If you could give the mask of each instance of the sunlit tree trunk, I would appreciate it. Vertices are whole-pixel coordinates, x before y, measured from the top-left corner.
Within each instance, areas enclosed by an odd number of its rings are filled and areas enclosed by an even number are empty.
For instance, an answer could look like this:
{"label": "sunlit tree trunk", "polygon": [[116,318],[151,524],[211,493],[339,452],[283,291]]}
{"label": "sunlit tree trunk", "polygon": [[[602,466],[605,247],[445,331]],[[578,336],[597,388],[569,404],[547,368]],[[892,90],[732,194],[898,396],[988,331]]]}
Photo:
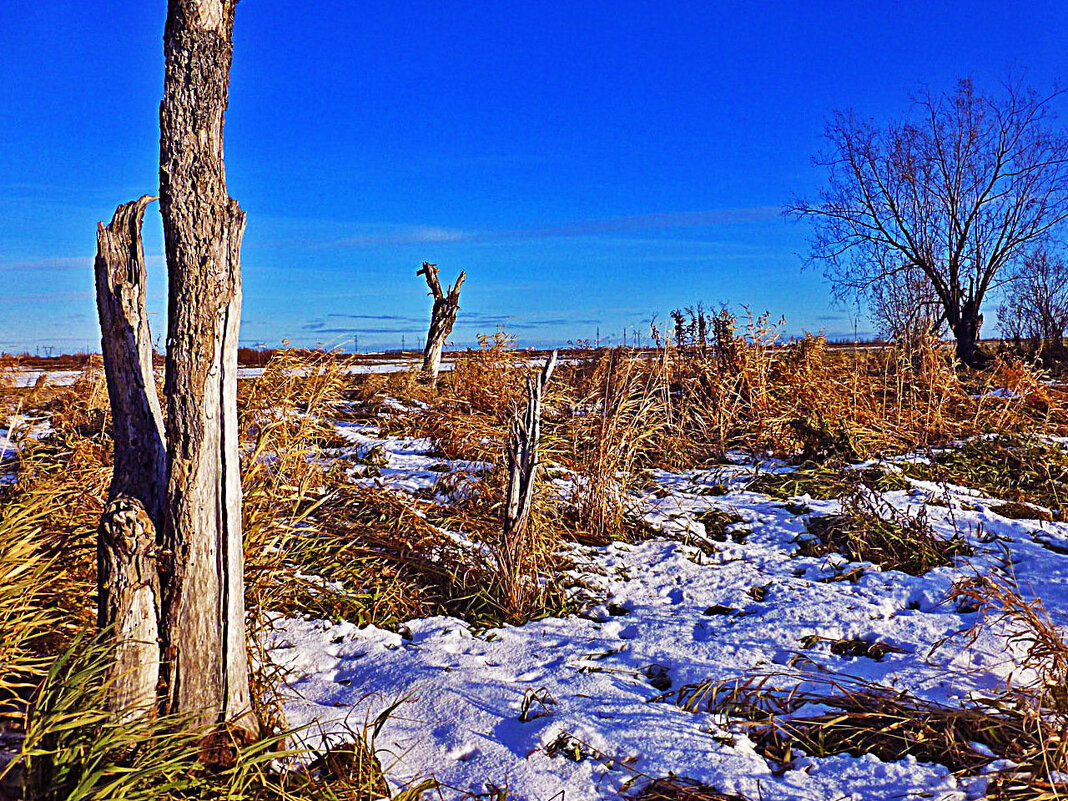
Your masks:
{"label": "sunlit tree trunk", "polygon": [[245,632],[241,506],[236,395],[238,334],[241,306],[240,248],[246,217],[227,191],[223,155],[223,122],[227,105],[235,0],[170,0],[165,33],[165,92],[161,110],[160,200],[164,227],[169,282],[168,329],[165,384],[169,470],[161,571],[163,602],[161,626],[166,710],[196,715],[201,723],[223,722],[254,736],[257,728],[251,712]]}
{"label": "sunlit tree trunk", "polygon": [[166,459],[163,419],[155,383],[150,329],[146,309],[146,273],[141,235],[145,206],[155,198],[146,196],[118,207],[109,226],[99,225],[97,255],[94,269],[104,365],[111,409],[114,450],[114,466],[107,505],[98,529],[98,625],[114,648],[108,677],[109,709],[125,715],[142,715],[153,710],[159,674],[159,584],[155,563],[157,533],[162,529],[166,482]]}
{"label": "sunlit tree trunk", "polygon": [[454,286],[449,289],[447,294],[442,291],[436,265],[424,262],[417,275],[424,275],[434,301],[424,354],[422,370],[425,379],[432,387],[436,382],[440,369],[444,347],[455,323],[459,308],[459,293],[466,276],[465,272],[461,272]]}

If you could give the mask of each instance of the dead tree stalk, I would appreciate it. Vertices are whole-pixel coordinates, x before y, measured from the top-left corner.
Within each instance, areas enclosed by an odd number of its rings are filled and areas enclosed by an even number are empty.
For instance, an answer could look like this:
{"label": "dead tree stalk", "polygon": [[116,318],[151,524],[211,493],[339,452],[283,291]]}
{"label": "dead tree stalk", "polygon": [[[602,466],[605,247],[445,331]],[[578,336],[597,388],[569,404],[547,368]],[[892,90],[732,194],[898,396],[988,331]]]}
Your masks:
{"label": "dead tree stalk", "polygon": [[153,708],[160,666],[158,635],[159,585],[155,562],[157,532],[162,531],[166,484],[166,459],[163,419],[155,382],[150,330],[146,308],[146,272],[141,234],[144,209],[154,198],[147,196],[118,207],[110,224],[98,227],[98,249],[94,267],[104,366],[110,403],[115,456],[108,503],[99,525],[97,549],[99,589],[98,624],[113,645],[114,654],[108,677],[110,710],[127,714],[141,714]]}
{"label": "dead tree stalk", "polygon": [[528,531],[539,459],[538,452],[541,430],[541,409],[544,390],[551,377],[557,361],[557,352],[553,351],[538,376],[527,378],[527,402],[524,412],[514,418],[506,450],[506,460],[508,471],[507,495],[503,521],[502,546],[499,557],[499,567],[503,578],[506,603],[514,609],[522,600],[523,567],[529,543]]}
{"label": "dead tree stalk", "polygon": [[425,379],[431,386],[435,384],[439,373],[443,350],[449,336],[454,326],[459,308],[459,293],[466,276],[465,271],[461,272],[454,286],[448,289],[447,294],[443,292],[438,276],[438,268],[433,264],[424,261],[417,275],[424,275],[434,301],[426,344],[424,350],[424,358],[422,369]]}

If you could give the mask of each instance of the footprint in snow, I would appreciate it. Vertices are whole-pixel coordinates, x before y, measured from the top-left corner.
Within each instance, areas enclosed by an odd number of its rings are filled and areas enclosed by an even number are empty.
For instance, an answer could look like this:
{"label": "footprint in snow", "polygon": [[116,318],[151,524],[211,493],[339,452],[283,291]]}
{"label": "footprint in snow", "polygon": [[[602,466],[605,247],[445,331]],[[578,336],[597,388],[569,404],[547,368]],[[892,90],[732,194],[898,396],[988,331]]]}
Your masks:
{"label": "footprint in snow", "polygon": [[479,753],[478,749],[475,745],[465,744],[452,749],[447,753],[447,757],[456,761],[468,761]]}
{"label": "footprint in snow", "polygon": [[681,604],[684,600],[684,593],[682,589],[676,588],[668,590],[665,588],[660,590],[661,595],[667,598],[668,601],[674,604]]}

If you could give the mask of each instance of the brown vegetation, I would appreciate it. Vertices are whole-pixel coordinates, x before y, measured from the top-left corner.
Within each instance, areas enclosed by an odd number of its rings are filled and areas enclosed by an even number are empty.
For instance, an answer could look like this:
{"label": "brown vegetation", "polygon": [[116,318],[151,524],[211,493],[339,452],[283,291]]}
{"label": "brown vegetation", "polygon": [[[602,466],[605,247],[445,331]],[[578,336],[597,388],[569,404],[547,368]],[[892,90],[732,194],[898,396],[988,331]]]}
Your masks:
{"label": "brown vegetation", "polygon": [[[270,611],[310,614],[390,627],[427,614],[456,614],[483,625],[572,610],[579,601],[561,546],[571,538],[589,542],[647,537],[636,510],[648,468],[710,464],[734,448],[810,462],[800,474],[829,483],[829,497],[840,495],[848,474],[880,489],[895,476],[841,468],[858,457],[932,447],[979,434],[1019,432],[1005,447],[1015,454],[1037,434],[1065,431],[1064,393],[1027,365],[1006,362],[985,373],[957,372],[947,351],[931,341],[911,350],[831,350],[820,337],[784,345],[765,321],[751,319],[740,333],[727,316],[718,319],[705,344],[662,344],[658,351],[594,351],[561,363],[544,395],[540,478],[536,483],[520,576],[500,568],[501,524],[506,485],[504,442],[535,366],[503,335],[487,339],[480,350],[461,354],[433,391],[419,382],[417,371],[357,377],[346,372],[347,360],[319,352],[279,352],[259,377],[240,386],[246,580],[252,647],[257,649]],[[94,363],[73,387],[7,388],[4,401],[51,420],[52,434],[19,440],[18,485],[6,487],[0,534],[2,640],[0,656],[17,667],[0,677],[5,727],[23,729],[27,698],[91,622],[96,569],[93,538],[111,475],[110,425],[102,374]],[[481,462],[475,470],[443,474],[434,493],[421,498],[355,481],[378,471],[373,453],[362,460],[341,459],[335,420],[376,421],[384,433],[429,436],[443,458]],[[1003,490],[1017,474],[1022,499],[1052,506],[1060,491],[1060,473],[1034,476],[1019,467],[1044,463],[1029,452],[991,473],[990,490]],[[902,529],[924,535],[922,523],[890,520],[877,553],[860,549],[837,527],[824,546],[887,565]],[[284,729],[272,667],[260,661],[252,693],[260,717]],[[90,692],[51,684],[58,705],[74,703],[63,692]],[[233,797],[279,798],[275,785]],[[917,570],[959,554],[951,544]],[[241,771],[254,771],[256,752],[242,752]],[[880,529],[867,509],[857,508],[868,530]],[[797,495],[793,487],[769,485],[761,490]],[[712,538],[731,521],[710,520]],[[943,714],[912,705],[908,715]],[[93,665],[80,663],[79,675],[93,676]],[[934,462],[956,472],[947,455]],[[517,581],[537,592],[514,593]],[[554,478],[573,478],[568,491]],[[131,737],[157,737],[131,728]],[[799,722],[787,734],[796,743]]]}

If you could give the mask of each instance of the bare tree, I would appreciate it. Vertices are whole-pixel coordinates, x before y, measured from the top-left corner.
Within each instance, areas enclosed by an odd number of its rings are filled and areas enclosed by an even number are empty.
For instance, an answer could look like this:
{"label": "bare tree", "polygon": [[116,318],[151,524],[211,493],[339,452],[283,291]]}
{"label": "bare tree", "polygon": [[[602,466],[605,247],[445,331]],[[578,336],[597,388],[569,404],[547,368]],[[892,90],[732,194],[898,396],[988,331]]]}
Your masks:
{"label": "bare tree", "polygon": [[462,270],[455,284],[445,294],[438,278],[438,267],[434,264],[424,262],[416,275],[424,275],[434,301],[426,344],[424,350],[423,373],[428,383],[432,386],[437,382],[444,346],[454,326],[459,308],[459,293],[466,276]]}
{"label": "bare tree", "polygon": [[[144,267],[139,228],[147,198],[119,208],[110,227],[101,231],[96,271],[103,344],[111,403],[122,419],[116,428],[116,472],[109,506],[101,525],[100,622],[118,633],[120,654],[134,644],[124,633],[132,624],[125,618],[149,609],[145,588],[158,595],[159,669],[163,710],[187,715],[192,725],[222,724],[250,739],[259,733],[251,708],[245,635],[241,501],[236,397],[238,332],[241,307],[240,248],[246,217],[227,192],[223,156],[223,121],[227,106],[235,0],[169,0],[164,42],[165,89],[160,111],[160,195],[168,268],[168,328],[165,383],[166,484],[160,480],[158,447],[161,437],[159,406],[151,365],[150,335],[144,309]],[[125,594],[108,590],[108,582],[119,588],[141,588],[136,603]],[[150,545],[155,545],[155,562],[145,557]],[[155,528],[155,544],[146,530]]]}
{"label": "bare tree", "polygon": [[955,339],[958,358],[972,367],[984,362],[977,345],[982,321],[981,306],[1001,273],[1068,218],[1068,136],[1053,127],[1052,101],[1059,93],[1041,97],[1035,91],[1010,84],[999,97],[978,94],[969,79],[959,81],[956,91],[936,95],[925,91],[913,100],[913,113],[905,120],[880,128],[850,112],[835,112],[826,129],[829,151],[815,160],[828,171],[828,182],[816,202],[794,201],[787,212],[814,222],[810,261],[822,263],[839,296],[868,295],[874,286],[902,271],[918,268],[928,278]]}
{"label": "bare tree", "polygon": [[914,343],[928,336],[939,336],[944,333],[945,315],[937,294],[928,278],[919,268],[910,267],[892,273],[872,286],[869,295],[869,308],[871,317],[881,335],[901,343]]}
{"label": "bare tree", "polygon": [[1004,332],[1016,340],[1029,340],[1036,352],[1051,360],[1062,360],[1065,356],[1064,339],[1068,324],[1068,263],[1062,255],[1046,249],[1039,249],[1028,255],[1014,274],[1008,284],[1005,302],[997,311]]}

